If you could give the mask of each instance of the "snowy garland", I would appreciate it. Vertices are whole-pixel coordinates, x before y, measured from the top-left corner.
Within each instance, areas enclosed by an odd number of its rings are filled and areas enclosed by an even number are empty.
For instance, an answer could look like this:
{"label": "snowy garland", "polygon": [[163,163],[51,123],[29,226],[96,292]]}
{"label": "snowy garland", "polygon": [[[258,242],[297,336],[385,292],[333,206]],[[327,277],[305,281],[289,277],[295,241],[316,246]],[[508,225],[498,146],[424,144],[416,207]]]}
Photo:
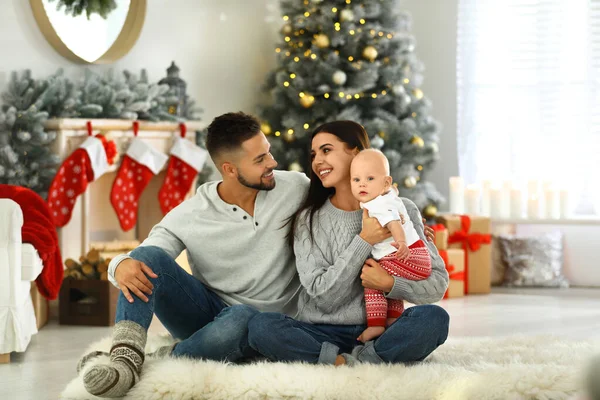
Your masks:
{"label": "snowy garland", "polygon": [[[1,96],[0,113],[0,184],[8,184],[27,187],[46,197],[48,188],[55,174],[60,159],[49,149],[57,134],[45,130],[44,124],[48,118],[108,118],[136,120],[169,121],[199,120],[201,109],[195,107],[195,101],[186,96],[181,108],[181,95],[178,88],[149,82],[146,73],[143,69],[139,77],[125,70],[122,76],[115,76],[111,71],[104,76],[88,71],[80,82],[75,82],[64,76],[62,69],[47,79],[32,79],[31,71],[27,70],[19,76],[16,72],[12,73],[7,89]],[[197,135],[199,143],[201,135]]]}

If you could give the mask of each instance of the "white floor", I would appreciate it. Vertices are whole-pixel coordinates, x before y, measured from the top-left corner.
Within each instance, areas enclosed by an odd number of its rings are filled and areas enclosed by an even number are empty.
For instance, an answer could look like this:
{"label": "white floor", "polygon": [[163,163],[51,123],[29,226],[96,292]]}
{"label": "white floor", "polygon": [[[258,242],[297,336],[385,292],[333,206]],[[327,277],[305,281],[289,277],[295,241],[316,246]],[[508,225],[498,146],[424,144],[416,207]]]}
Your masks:
{"label": "white floor", "polygon": [[[450,335],[454,337],[479,336],[506,336],[514,334],[556,334],[575,339],[581,339],[600,336],[600,289],[571,289],[567,290],[541,289],[516,290],[512,289],[496,288],[492,294],[487,296],[469,296],[457,299],[445,300],[440,303],[451,315]],[[82,353],[90,343],[110,334],[111,328],[103,328],[68,326],[60,326],[56,321],[52,321],[33,338],[28,350],[24,353],[13,353],[11,363],[7,365],[0,365],[0,399],[14,400],[29,399],[57,399],[60,392],[75,375],[76,364]],[[158,321],[154,321],[151,327],[151,332],[160,332],[164,330]]]}

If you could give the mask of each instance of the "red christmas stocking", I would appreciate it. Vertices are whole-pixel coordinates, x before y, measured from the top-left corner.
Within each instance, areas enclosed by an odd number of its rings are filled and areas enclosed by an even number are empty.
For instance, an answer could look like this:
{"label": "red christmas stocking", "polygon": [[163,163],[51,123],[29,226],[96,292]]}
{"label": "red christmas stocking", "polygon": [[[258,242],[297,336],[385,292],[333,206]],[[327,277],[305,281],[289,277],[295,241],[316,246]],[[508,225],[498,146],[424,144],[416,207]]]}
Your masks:
{"label": "red christmas stocking", "polygon": [[160,189],[158,198],[162,212],[166,214],[181,203],[189,192],[197,175],[201,170],[207,158],[208,152],[190,141],[178,136],[177,136],[170,151],[170,158],[166,178]]}
{"label": "red christmas stocking", "polygon": [[153,176],[159,173],[167,160],[167,156],[161,153],[140,139],[136,137],[132,141],[122,162],[111,190],[111,203],[116,212],[121,227],[124,231],[128,231],[134,227],[137,221],[137,214],[139,198]]}
{"label": "red christmas stocking", "polygon": [[[96,180],[103,174],[113,162],[117,152],[115,143],[106,139],[102,134],[90,136],[63,162],[52,182],[49,189],[48,204],[55,226],[62,227],[68,223],[71,218],[73,208],[77,197],[85,191],[89,182]],[[91,134],[91,126],[88,129]]]}

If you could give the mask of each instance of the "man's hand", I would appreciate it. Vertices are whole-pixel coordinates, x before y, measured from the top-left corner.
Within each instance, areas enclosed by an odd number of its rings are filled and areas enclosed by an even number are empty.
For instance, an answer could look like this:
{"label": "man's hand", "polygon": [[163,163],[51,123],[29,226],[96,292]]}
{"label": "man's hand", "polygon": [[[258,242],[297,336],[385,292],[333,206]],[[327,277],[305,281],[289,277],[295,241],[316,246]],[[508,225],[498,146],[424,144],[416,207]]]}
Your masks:
{"label": "man's hand", "polygon": [[433,229],[430,226],[426,225],[426,220],[427,219],[423,218],[424,229],[424,233],[427,240],[431,242],[433,242],[435,237],[435,233]]}
{"label": "man's hand", "polygon": [[127,300],[131,303],[134,301],[130,292],[133,292],[137,297],[146,302],[149,301],[145,294],[151,295],[154,287],[148,278],[149,277],[155,278],[159,277],[150,268],[140,261],[133,259],[126,259],[120,263],[119,263],[115,271],[115,279]]}
{"label": "man's hand", "polygon": [[390,275],[373,259],[367,259],[362,269],[360,277],[363,287],[382,291],[387,293],[391,291],[394,285],[394,278]]}

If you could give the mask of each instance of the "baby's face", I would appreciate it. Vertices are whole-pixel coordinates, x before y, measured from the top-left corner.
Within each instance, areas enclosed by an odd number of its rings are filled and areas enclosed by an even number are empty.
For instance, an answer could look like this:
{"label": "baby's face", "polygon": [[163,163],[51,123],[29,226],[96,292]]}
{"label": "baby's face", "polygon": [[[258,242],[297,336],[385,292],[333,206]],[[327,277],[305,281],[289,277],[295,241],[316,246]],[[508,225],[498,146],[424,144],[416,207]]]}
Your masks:
{"label": "baby's face", "polygon": [[391,177],[388,175],[383,162],[372,155],[364,156],[359,154],[354,159],[351,166],[351,185],[353,196],[361,202],[365,203],[385,193],[390,189],[391,183]]}

